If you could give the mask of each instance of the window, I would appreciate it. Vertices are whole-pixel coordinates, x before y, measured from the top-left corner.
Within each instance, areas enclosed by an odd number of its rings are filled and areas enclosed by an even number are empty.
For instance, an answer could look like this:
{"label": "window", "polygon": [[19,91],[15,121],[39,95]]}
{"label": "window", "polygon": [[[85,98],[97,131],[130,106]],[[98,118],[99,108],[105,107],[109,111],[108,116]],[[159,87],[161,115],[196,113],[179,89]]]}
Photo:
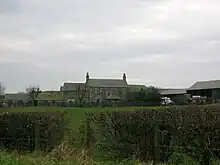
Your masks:
{"label": "window", "polygon": [[118,88],[112,88],[111,91],[112,95],[117,95],[118,93]]}
{"label": "window", "polygon": [[111,93],[108,89],[107,91],[107,96],[110,96],[111,94]]}
{"label": "window", "polygon": [[100,88],[97,88],[97,92],[96,92],[98,96],[100,93]]}
{"label": "window", "polygon": [[91,91],[91,96],[93,96],[94,95],[96,91],[95,92],[95,88],[92,88]]}
{"label": "window", "polygon": [[119,90],[119,96],[121,97],[123,93],[123,89],[121,87]]}

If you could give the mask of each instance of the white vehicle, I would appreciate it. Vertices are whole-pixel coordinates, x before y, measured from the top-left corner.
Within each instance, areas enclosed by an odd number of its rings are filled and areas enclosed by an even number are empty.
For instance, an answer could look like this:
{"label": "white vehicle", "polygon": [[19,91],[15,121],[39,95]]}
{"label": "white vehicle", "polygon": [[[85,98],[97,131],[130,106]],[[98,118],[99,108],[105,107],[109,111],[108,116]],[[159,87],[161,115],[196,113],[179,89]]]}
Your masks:
{"label": "white vehicle", "polygon": [[3,108],[7,108],[8,106],[8,104],[4,102],[3,101],[2,106]]}
{"label": "white vehicle", "polygon": [[162,96],[161,101],[162,99],[161,104],[166,106],[167,105],[173,105],[175,103],[168,97],[163,97]]}
{"label": "white vehicle", "polygon": [[195,104],[206,104],[207,97],[203,96],[192,96],[192,103]]}

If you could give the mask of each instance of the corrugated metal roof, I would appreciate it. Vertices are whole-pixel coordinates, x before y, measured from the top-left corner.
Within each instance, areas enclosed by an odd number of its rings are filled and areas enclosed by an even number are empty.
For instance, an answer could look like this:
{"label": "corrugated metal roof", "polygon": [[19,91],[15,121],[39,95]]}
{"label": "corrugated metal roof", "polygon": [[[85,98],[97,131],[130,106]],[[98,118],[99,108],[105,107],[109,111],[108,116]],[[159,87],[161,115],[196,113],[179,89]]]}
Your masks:
{"label": "corrugated metal roof", "polygon": [[190,90],[194,90],[209,89],[213,89],[220,88],[220,80],[212,80],[210,81],[199,81],[194,84],[189,88],[187,89]]}
{"label": "corrugated metal roof", "polygon": [[84,88],[85,87],[85,83],[64,83],[64,84],[61,89],[62,91],[66,91],[77,90],[77,89],[79,86]]}
{"label": "corrugated metal roof", "polygon": [[186,94],[186,89],[161,89],[159,90],[161,95],[173,95],[182,94]]}
{"label": "corrugated metal roof", "polygon": [[101,87],[99,88],[104,87],[116,87],[121,88],[128,87],[127,83],[123,80],[119,79],[90,79],[87,81],[87,85],[91,87]]}

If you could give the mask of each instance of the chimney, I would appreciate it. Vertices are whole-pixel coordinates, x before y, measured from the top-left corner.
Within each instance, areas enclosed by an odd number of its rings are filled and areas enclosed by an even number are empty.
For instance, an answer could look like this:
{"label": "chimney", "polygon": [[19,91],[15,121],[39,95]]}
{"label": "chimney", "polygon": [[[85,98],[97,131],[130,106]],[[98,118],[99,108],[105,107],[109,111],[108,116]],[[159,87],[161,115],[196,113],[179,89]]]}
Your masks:
{"label": "chimney", "polygon": [[87,71],[86,78],[86,83],[89,79],[89,73]]}
{"label": "chimney", "polygon": [[123,80],[126,81],[126,74],[124,72],[123,76]]}

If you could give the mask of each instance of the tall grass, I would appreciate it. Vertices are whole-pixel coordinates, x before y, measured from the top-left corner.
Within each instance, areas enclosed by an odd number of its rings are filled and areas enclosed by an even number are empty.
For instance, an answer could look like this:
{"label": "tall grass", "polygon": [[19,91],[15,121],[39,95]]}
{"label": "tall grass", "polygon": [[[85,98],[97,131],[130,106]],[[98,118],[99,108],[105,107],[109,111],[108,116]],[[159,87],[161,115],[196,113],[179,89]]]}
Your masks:
{"label": "tall grass", "polygon": [[[112,161],[107,162],[102,161],[96,162],[93,158],[89,156],[88,152],[85,150],[79,150],[75,148],[73,148],[71,144],[68,143],[70,142],[64,142],[54,149],[51,153],[47,155],[43,155],[42,153],[21,154],[17,152],[7,153],[9,152],[1,152],[0,155],[0,164],[3,165],[152,165],[152,163],[145,164],[137,161],[131,160]],[[171,155],[170,159],[167,164],[157,164],[160,165],[198,165],[198,163],[196,162],[191,158],[185,155],[180,154],[176,154],[172,156]],[[213,160],[211,164],[212,165],[219,165],[220,162],[217,160]]]}
{"label": "tall grass", "polygon": [[65,142],[61,144],[56,148],[49,154],[48,155],[44,155],[41,153],[22,154],[17,152],[11,152],[13,153],[5,152],[1,152],[0,155],[0,164],[3,165],[149,165],[147,164],[143,164],[139,162],[130,160],[105,162],[103,161],[96,162],[93,158],[89,156],[87,151],[85,150],[76,150],[78,149],[72,147],[68,142]]}

